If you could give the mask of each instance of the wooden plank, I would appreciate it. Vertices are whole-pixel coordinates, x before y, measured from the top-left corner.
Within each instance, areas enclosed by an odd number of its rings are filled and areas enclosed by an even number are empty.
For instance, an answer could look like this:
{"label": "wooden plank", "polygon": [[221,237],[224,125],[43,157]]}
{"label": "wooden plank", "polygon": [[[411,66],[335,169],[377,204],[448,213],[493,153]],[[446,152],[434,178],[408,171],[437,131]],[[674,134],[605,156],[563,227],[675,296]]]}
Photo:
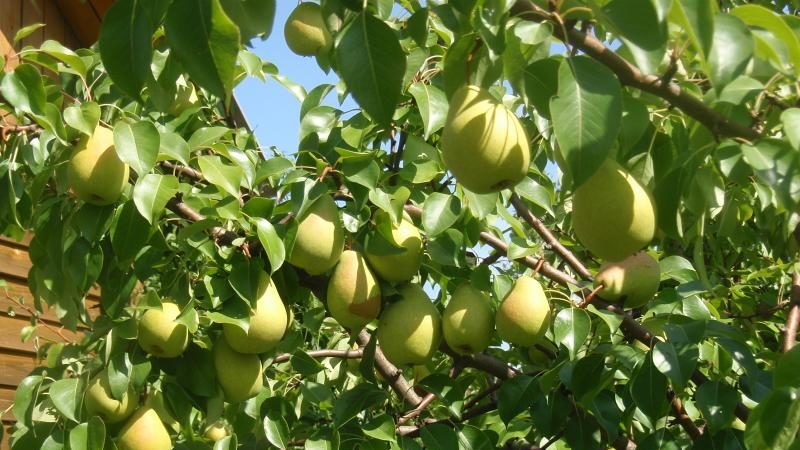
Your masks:
{"label": "wooden plank", "polygon": [[[0,243],[0,278],[16,277],[18,279],[27,279],[29,270],[32,265],[27,251],[19,248],[8,246],[10,245]],[[98,288],[94,287],[88,292],[89,296],[99,300],[100,292]]]}
{"label": "wooden plank", "polygon": [[98,39],[100,27],[100,22],[91,5],[85,3],[80,0],[55,0],[58,7],[70,28],[77,37],[80,44],[86,48],[91,45]]}
{"label": "wooden plank", "polygon": [[[21,25],[24,27],[38,23],[44,23],[45,15],[44,9],[47,4],[39,0],[35,1],[31,0],[25,0],[22,5],[22,21]],[[44,28],[39,28],[22,41],[22,47],[30,45],[30,46],[39,47],[44,39]]]}
{"label": "wooden plank", "polygon": [[102,21],[108,10],[113,2],[112,0],[90,0],[90,2],[98,16],[98,18]]}
{"label": "wooden plank", "polygon": [[17,31],[20,29],[22,21],[22,0],[0,0],[0,11],[3,11],[0,15],[0,32],[7,37],[8,42],[12,41]]}
{"label": "wooden plank", "polygon": [[46,25],[43,30],[44,34],[43,36],[44,40],[55,40],[65,45],[66,35],[66,24],[63,17],[55,4],[54,0],[40,0],[44,4],[45,14],[44,22]]}
{"label": "wooden plank", "polygon": [[[12,279],[8,279],[4,290],[0,287],[0,315],[10,315],[7,313],[11,310],[16,317],[25,318],[30,318],[31,315],[26,308],[20,306],[17,302],[21,302],[29,308],[34,309],[34,304],[32,295],[27,285],[21,281]],[[39,317],[49,323],[60,326],[60,322],[53,309],[43,305],[44,310]],[[93,320],[100,314],[99,303],[99,299],[95,297],[91,297],[86,300],[89,315]]]}
{"label": "wooden plank", "polygon": [[[4,411],[12,405],[15,391],[13,387],[0,386],[0,410]],[[7,414],[4,414],[3,419],[4,422],[14,420],[13,415],[10,410]]]}
{"label": "wooden plank", "polygon": [[[57,331],[60,327],[46,327],[41,325],[37,326],[34,336],[26,342],[21,342],[20,333],[23,327],[30,325],[30,321],[23,318],[14,318],[0,315],[0,349],[5,348],[29,354],[34,356],[36,349],[34,345],[37,338],[54,342],[63,342],[63,340]],[[65,329],[60,332],[68,339],[76,343],[80,339],[79,335]]]}
{"label": "wooden plank", "polygon": [[28,232],[22,239],[18,241],[14,238],[6,236],[0,236],[0,242],[8,244],[11,246],[19,248],[28,248],[33,237],[33,234]]}
{"label": "wooden plank", "polygon": [[22,355],[6,353],[0,353],[0,385],[12,387],[16,386],[38,365],[35,357],[28,355]]}

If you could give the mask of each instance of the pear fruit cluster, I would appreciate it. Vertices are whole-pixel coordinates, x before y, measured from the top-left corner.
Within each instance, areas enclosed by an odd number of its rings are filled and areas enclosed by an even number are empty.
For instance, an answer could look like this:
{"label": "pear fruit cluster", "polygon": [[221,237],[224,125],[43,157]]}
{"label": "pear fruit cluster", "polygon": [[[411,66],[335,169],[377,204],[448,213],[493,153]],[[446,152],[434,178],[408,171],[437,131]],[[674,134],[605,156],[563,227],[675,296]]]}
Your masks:
{"label": "pear fruit cluster", "polygon": [[332,37],[326,27],[321,8],[319,4],[308,2],[303,2],[298,5],[290,14],[285,24],[284,31],[284,36],[289,49],[296,54],[302,56],[315,56],[326,51],[331,45],[333,41]]}
{"label": "pear fruit cluster", "polygon": [[83,136],[74,148],[67,166],[67,182],[73,194],[79,199],[87,203],[102,206],[109,205],[117,202],[128,183],[129,173],[129,166],[120,160],[116,152],[113,131],[99,124],[90,136]]}
{"label": "pear fruit cluster", "polygon": [[657,260],[645,252],[640,252],[621,261],[604,263],[596,275],[594,281],[595,287],[604,286],[600,294],[605,299],[611,301],[621,301],[626,308],[636,308],[644,306],[653,298],[658,291],[660,282],[660,268]]}

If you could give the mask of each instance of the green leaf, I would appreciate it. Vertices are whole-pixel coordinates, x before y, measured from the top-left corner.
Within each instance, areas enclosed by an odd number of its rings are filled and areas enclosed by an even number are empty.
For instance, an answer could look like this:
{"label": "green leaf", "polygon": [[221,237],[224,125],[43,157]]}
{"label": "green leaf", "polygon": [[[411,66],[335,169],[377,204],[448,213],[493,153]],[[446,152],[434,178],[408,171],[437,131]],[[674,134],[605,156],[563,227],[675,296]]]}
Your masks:
{"label": "green leaf", "polygon": [[792,448],[800,425],[800,397],[798,389],[782,387],[776,389],[760,402],[756,408],[752,410],[748,419],[744,439],[748,449],[759,449],[782,450]]}
{"label": "green leaf", "polygon": [[83,59],[73,51],[65,47],[59,42],[52,40],[46,40],[40,47],[40,51],[62,62],[71,68],[75,72],[82,77],[86,77],[87,68]]}
{"label": "green leaf", "polygon": [[137,208],[143,217],[148,220],[151,224],[155,224],[166,206],[169,200],[175,196],[179,189],[179,181],[177,177],[170,175],[148,174],[138,180],[133,190],[133,200]]}
{"label": "green leaf", "polygon": [[629,384],[631,396],[637,407],[654,422],[664,416],[668,407],[667,399],[665,394],[668,387],[667,379],[662,373],[658,371],[653,361],[653,352],[649,352],[644,363],[634,375]]}
{"label": "green leaf", "polygon": [[715,88],[719,91],[743,72],[752,57],[754,49],[754,42],[751,32],[741,20],[734,16],[720,13],[715,16],[713,45],[708,59],[710,67],[709,76]]}
{"label": "green leaf", "polygon": [[605,19],[604,24],[617,34],[629,48],[638,67],[646,74],[652,74],[656,73],[666,51],[667,35],[667,24],[660,18],[652,0],[612,0],[603,7],[602,15]]}
{"label": "green leaf", "polygon": [[289,440],[290,433],[288,425],[284,417],[279,414],[267,414],[264,418],[263,423],[264,429],[267,439],[271,444],[280,449],[286,449],[290,447]]}
{"label": "green leaf", "polygon": [[503,382],[498,392],[497,405],[501,420],[508,425],[517,415],[531,407],[536,400],[542,395],[537,381],[532,377],[524,375],[520,375]]}
{"label": "green leaf", "polygon": [[377,406],[383,403],[386,399],[386,392],[373,384],[369,383],[365,383],[359,385],[354,388],[343,393],[337,400],[334,406],[334,427],[340,427],[349,421],[362,411],[370,407]]}
{"label": "green leaf", "polygon": [[106,434],[105,426],[102,420],[97,416],[92,416],[87,422],[78,425],[70,431],[69,438],[70,450],[91,450],[103,448]]}
{"label": "green leaf", "polygon": [[224,191],[237,198],[241,195],[240,190],[241,182],[244,175],[242,169],[238,166],[227,165],[222,162],[219,156],[213,156],[207,155],[198,157],[197,160],[202,173],[206,180],[220,188]]}
{"label": "green leaf", "polygon": [[212,126],[210,127],[203,127],[196,130],[188,140],[188,144],[191,150],[195,150],[212,147],[210,146],[218,141],[230,131],[227,127]]}
{"label": "green leaf", "polygon": [[715,381],[709,381],[699,386],[695,394],[695,403],[705,419],[710,432],[713,434],[730,426],[735,417],[735,409],[740,397],[739,393],[733,388],[723,383]]}
{"label": "green leaf", "polygon": [[461,204],[458,198],[452,195],[440,193],[432,193],[425,201],[423,206],[422,221],[423,226],[427,234],[432,237],[437,236],[451,227],[458,219],[461,209]]}
{"label": "green leaf", "polygon": [[63,379],[53,382],[49,387],[49,396],[54,406],[59,413],[65,417],[75,422],[79,423],[79,419],[81,409],[84,389],[83,384],[79,378],[70,378],[68,379]]}
{"label": "green leaf", "polygon": [[557,315],[554,321],[554,340],[567,348],[570,354],[571,359],[575,358],[578,350],[582,347],[589,335],[591,330],[591,320],[588,314],[583,309],[575,308],[567,308],[560,311]]}
{"label": "green leaf", "polygon": [[139,212],[132,200],[122,205],[119,210],[114,224],[111,229],[111,243],[117,261],[124,263],[129,262],[141,251],[150,236],[151,228],[149,223]]}
{"label": "green leaf", "polygon": [[150,70],[153,50],[151,40],[155,28],[148,13],[145,8],[145,2],[134,0],[119,0],[112,3],[103,19],[99,39],[99,49],[103,64],[113,82],[128,95],[136,99],[140,99],[140,93],[148,77],[152,76]]}
{"label": "green leaf", "polygon": [[241,35],[242,43],[247,44],[253,37],[260,36],[262,40],[268,38],[272,31],[275,14],[277,0],[222,0],[221,3],[226,13],[235,23],[239,29]]}
{"label": "green leaf", "polygon": [[270,262],[270,267],[271,273],[275,272],[283,265],[285,258],[285,248],[282,240],[271,223],[267,219],[261,218],[254,219],[257,229],[257,234]]}
{"label": "green leaf", "polygon": [[445,450],[459,450],[459,440],[455,431],[451,428],[441,424],[433,424],[421,428],[420,435],[425,446],[430,449]]}
{"label": "green leaf", "polygon": [[441,129],[444,125],[448,110],[448,104],[446,96],[442,90],[432,85],[419,82],[415,82],[410,86],[409,91],[414,98],[419,109],[422,118],[424,131],[424,139],[427,140],[432,134]]}
{"label": "green leaf", "polygon": [[140,121],[133,124],[122,121],[118,121],[114,128],[114,141],[116,151],[121,160],[129,165],[139,176],[143,176],[149,172],[154,166],[157,159],[160,142],[160,136],[158,131],[152,123],[147,121]]}
{"label": "green leaf", "polygon": [[236,60],[240,44],[240,31],[225,13],[219,0],[174,0],[168,10],[165,22],[165,33],[171,48],[193,80],[214,95],[224,100],[226,104],[230,101],[236,66]]}
{"label": "green leaf", "polygon": [[337,64],[341,77],[357,102],[376,122],[385,125],[391,121],[401,94],[403,76],[406,65],[406,56],[402,49],[394,32],[387,24],[368,13],[364,12],[355,18],[341,34],[335,53]]}
{"label": "green leaf", "polygon": [[11,72],[4,75],[0,84],[0,94],[6,101],[17,109],[25,113],[34,114],[43,114],[46,106],[46,96],[41,75],[34,66],[27,64],[21,64]]}
{"label": "green leaf", "polygon": [[14,396],[14,401],[12,407],[12,412],[17,420],[24,425],[30,425],[33,409],[35,404],[34,401],[38,395],[38,390],[44,378],[39,375],[30,375],[22,379],[17,387]]}
{"label": "green leaf", "polygon": [[695,359],[689,362],[691,367],[685,367],[678,355],[675,348],[669,343],[657,341],[652,349],[653,355],[653,363],[660,372],[669,377],[678,392],[681,392],[691,377],[693,372]]}
{"label": "green leaf", "polygon": [[43,23],[35,23],[30,25],[23,27],[16,32],[13,39],[13,43],[16,44],[32,34],[46,25]]}
{"label": "green leaf", "polygon": [[529,101],[536,109],[539,114],[546,118],[551,118],[550,104],[551,98],[557,94],[559,75],[560,60],[553,58],[545,58],[532,63],[525,68],[523,77],[525,93]]}
{"label": "green leaf", "polygon": [[361,427],[364,434],[375,439],[391,442],[396,442],[395,425],[393,419],[389,415],[381,414],[371,420],[366,424]]}
{"label": "green leaf", "polygon": [[487,433],[476,427],[471,425],[463,425],[458,432],[459,449],[464,450],[493,450],[497,447],[492,442]]}
{"label": "green leaf", "polygon": [[691,42],[701,55],[704,62],[709,55],[713,44],[714,28],[714,10],[713,3],[706,0],[672,0],[671,20],[681,25],[683,29],[687,34]]}
{"label": "green leaf", "polygon": [[788,108],[782,112],[780,118],[783,125],[784,133],[795,150],[800,150],[800,108]]}
{"label": "green leaf", "polygon": [[681,284],[684,284],[689,282],[698,280],[697,274],[692,264],[686,259],[679,256],[673,255],[659,261],[659,265],[661,274],[661,280],[674,280]]}
{"label": "green leaf", "polygon": [[770,10],[760,5],[751,4],[738,6],[730,11],[730,14],[737,17],[751,27],[755,27],[764,29],[772,33],[782,44],[785,48],[788,54],[790,62],[794,69],[795,75],[800,74],[800,39],[796,33],[778,16]]}
{"label": "green leaf", "polygon": [[800,389],[800,345],[795,345],[790,351],[783,354],[777,362],[773,382],[775,388],[784,387],[790,387]]}
{"label": "green leaf", "polygon": [[161,131],[160,136],[159,159],[173,159],[187,165],[190,158],[190,149],[188,144],[184,138],[178,134],[170,131]]}
{"label": "green leaf", "polygon": [[66,124],[75,129],[89,136],[93,134],[99,122],[101,111],[99,105],[94,102],[85,102],[79,106],[75,105],[66,108],[63,114]]}
{"label": "green leaf", "polygon": [[585,56],[580,56],[562,61],[559,71],[558,95],[551,99],[550,106],[553,126],[560,150],[567,167],[563,169],[572,176],[576,188],[593,175],[607,157],[617,137],[622,114],[621,87],[615,75],[603,65]]}

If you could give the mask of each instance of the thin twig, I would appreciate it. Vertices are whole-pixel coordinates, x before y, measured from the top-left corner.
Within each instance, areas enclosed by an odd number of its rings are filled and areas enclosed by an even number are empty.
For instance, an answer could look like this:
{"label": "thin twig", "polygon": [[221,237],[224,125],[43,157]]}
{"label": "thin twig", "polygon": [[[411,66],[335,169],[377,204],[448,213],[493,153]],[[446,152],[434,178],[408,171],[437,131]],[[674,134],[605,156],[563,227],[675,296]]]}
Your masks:
{"label": "thin twig", "polygon": [[788,313],[785,327],[783,345],[783,352],[788,352],[795,346],[798,331],[798,327],[800,324],[800,272],[795,272],[792,277],[791,299],[792,305]]}
{"label": "thin twig", "polygon": [[4,295],[7,299],[25,310],[37,322],[37,326],[42,326],[56,334],[65,342],[70,344],[74,344],[74,341],[63,334],[63,327],[57,328],[48,323],[41,318],[39,313],[21,302],[17,299],[9,295],[7,291],[4,291]]}
{"label": "thin twig", "polygon": [[670,404],[677,419],[681,426],[689,435],[694,441],[703,435],[703,430],[696,425],[688,415],[685,410],[680,399],[670,387],[667,391],[667,396],[670,401]]}
{"label": "thin twig", "polygon": [[[361,358],[363,354],[363,348],[357,348],[359,349],[338,350],[326,349],[310,351],[306,352],[306,354],[313,358],[326,358],[357,359]],[[281,363],[289,361],[294,354],[285,353],[275,357],[272,363]]]}

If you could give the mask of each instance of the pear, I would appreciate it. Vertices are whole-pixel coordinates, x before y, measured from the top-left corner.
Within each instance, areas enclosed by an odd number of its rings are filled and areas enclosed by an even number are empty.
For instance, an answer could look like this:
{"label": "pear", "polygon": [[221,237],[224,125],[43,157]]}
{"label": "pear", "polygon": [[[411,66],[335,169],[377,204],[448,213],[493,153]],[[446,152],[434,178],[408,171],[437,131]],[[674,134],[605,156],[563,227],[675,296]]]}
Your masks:
{"label": "pear", "polygon": [[411,280],[420,268],[423,251],[422,239],[418,229],[408,218],[404,218],[398,225],[391,224],[391,233],[393,241],[403,249],[385,248],[379,248],[384,243],[373,243],[368,246],[365,253],[368,262],[382,280],[393,282],[403,282]]}
{"label": "pear", "polygon": [[332,197],[326,194],[317,199],[310,207],[307,215],[299,224],[292,250],[287,259],[292,265],[303,269],[311,275],[319,275],[328,271],[336,264],[340,257],[344,246],[344,231],[339,216],[339,211]]}
{"label": "pear", "polygon": [[284,36],[290,50],[296,54],[302,56],[315,56],[327,50],[331,45],[333,40],[326,27],[320,5],[308,2],[305,2],[298,5],[290,14],[286,22],[284,29]]}
{"label": "pear", "polygon": [[637,308],[645,305],[657,293],[660,282],[660,270],[658,262],[651,256],[645,252],[640,252],[621,261],[603,264],[595,277],[595,287],[604,286],[603,290],[598,294],[603,298],[610,301],[623,300],[625,308]]}
{"label": "pear", "polygon": [[498,310],[495,318],[497,330],[500,337],[507,342],[523,346],[530,346],[541,340],[550,325],[551,313],[549,302],[542,287],[539,282],[529,276],[522,276],[514,284],[511,290],[507,293]]}
{"label": "pear", "polygon": [[489,346],[494,330],[494,319],[490,304],[490,300],[488,296],[468,283],[464,283],[456,288],[442,315],[442,321],[443,335],[446,343],[455,352],[461,354],[469,354],[481,352]]}
{"label": "pear", "polygon": [[609,159],[605,161],[598,171],[574,191],[572,224],[578,239],[590,252],[608,261],[619,261],[629,256],[646,245],[653,239],[656,229],[656,211],[650,194],[641,184],[614,161]]}
{"label": "pear", "polygon": [[438,311],[420,285],[412,284],[400,289],[400,300],[392,304],[382,313],[377,331],[378,343],[386,357],[394,364],[398,366],[413,364],[419,365],[424,364],[430,359],[439,346],[441,319]]}
{"label": "pear", "polygon": [[230,434],[224,422],[220,421],[217,421],[206,428],[205,433],[204,432],[205,437],[213,442],[216,442],[224,438]]}
{"label": "pear", "polygon": [[156,411],[163,423],[170,429],[176,432],[180,432],[181,428],[180,424],[172,414],[167,406],[163,392],[159,390],[153,390],[148,396],[145,402],[145,407],[151,408]]}
{"label": "pear", "polygon": [[227,402],[234,403],[248,399],[258,394],[263,388],[262,364],[258,355],[241,353],[235,351],[224,338],[219,338],[214,346],[213,356],[216,375]]}
{"label": "pear", "polygon": [[120,422],[126,419],[135,411],[138,406],[138,397],[136,392],[131,384],[119,400],[113,397],[108,379],[107,371],[104,369],[93,378],[89,383],[84,395],[84,401],[87,411],[90,416],[98,416],[107,424],[112,424]]}
{"label": "pear", "polygon": [[482,194],[496,192],[515,185],[526,175],[530,161],[530,151],[528,137],[518,118],[507,108],[486,90],[474,85],[460,87],[453,95],[441,138],[441,148],[445,166],[450,170],[461,185],[474,193]]}
{"label": "pear", "polygon": [[138,410],[131,418],[121,430],[117,440],[117,446],[118,450],[172,450],[172,443],[168,432],[154,409],[145,407]]}
{"label": "pear", "polygon": [[119,159],[115,149],[113,131],[103,126],[97,126],[92,135],[81,138],[74,148],[67,166],[67,182],[72,192],[81,200],[88,203],[101,206],[115,203],[120,197],[128,182],[129,174],[129,167]]}
{"label": "pear", "polygon": [[528,348],[528,356],[532,363],[542,368],[547,368],[549,367],[554,355],[558,353],[557,347],[549,340],[543,340]]}
{"label": "pear", "polygon": [[223,325],[223,331],[227,342],[232,349],[240,353],[255,354],[267,352],[275,348],[284,336],[288,325],[289,315],[283,302],[274,284],[268,276],[263,275],[259,283],[258,296],[255,308],[250,310],[249,327],[247,332],[237,325],[227,323]]}
{"label": "pear", "polygon": [[354,331],[358,331],[365,325],[377,317],[381,307],[381,291],[376,279],[370,270],[361,254],[351,250],[346,250],[343,254],[330,279],[327,291],[327,305],[331,316],[343,326]]}
{"label": "pear", "polygon": [[145,351],[153,356],[165,358],[173,358],[181,355],[188,345],[188,328],[184,324],[174,321],[180,314],[180,308],[174,303],[166,302],[162,304],[162,309],[148,309],[142,316],[139,322],[138,342]]}

